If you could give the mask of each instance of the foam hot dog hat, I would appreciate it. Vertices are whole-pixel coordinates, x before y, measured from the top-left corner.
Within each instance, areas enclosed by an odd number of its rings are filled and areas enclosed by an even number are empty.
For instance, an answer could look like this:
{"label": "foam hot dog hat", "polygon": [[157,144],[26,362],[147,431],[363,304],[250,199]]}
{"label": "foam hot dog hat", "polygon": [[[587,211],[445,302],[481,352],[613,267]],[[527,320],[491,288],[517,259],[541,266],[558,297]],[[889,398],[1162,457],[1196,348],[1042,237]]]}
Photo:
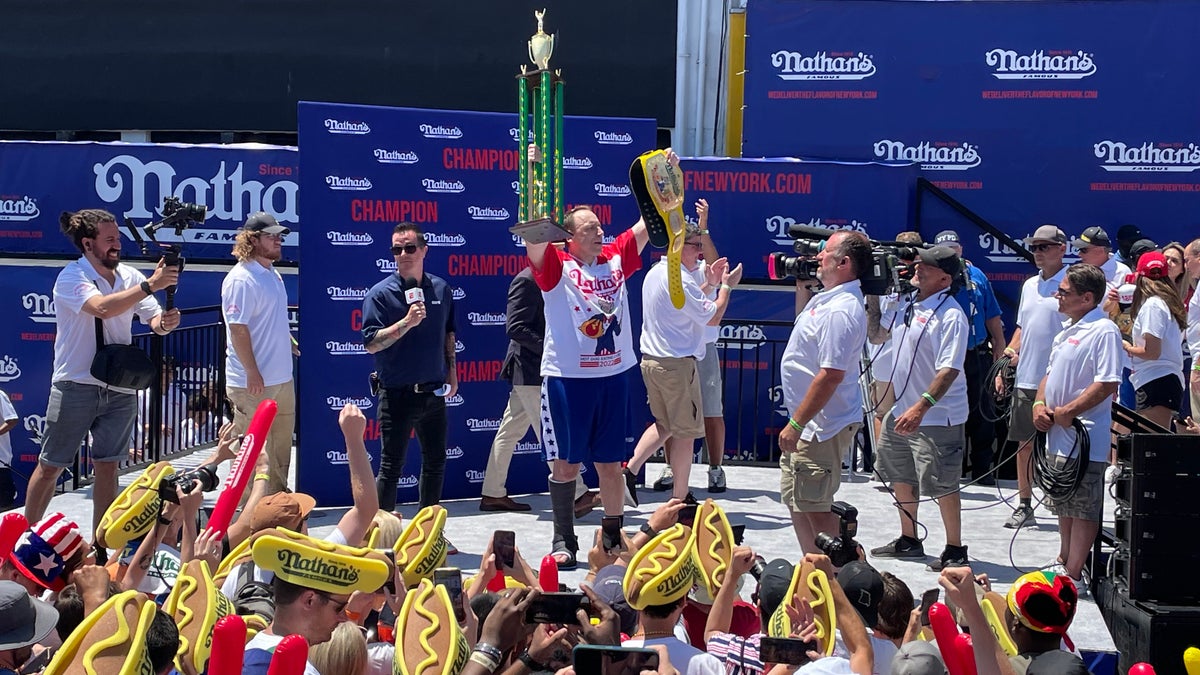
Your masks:
{"label": "foam hot dog hat", "polygon": [[174,475],[175,469],[167,462],[156,462],[148,467],[136,480],[122,491],[103,515],[96,532],[98,542],[110,549],[121,549],[130,541],[141,537],[149,531],[156,522],[162,506],[162,500],[158,493],[159,483],[165,478]]}
{"label": "foam hot dog hat", "polygon": [[283,529],[267,529],[258,535],[251,546],[253,561],[258,567],[270,571],[283,580],[305,588],[336,594],[349,594],[356,590],[368,593],[376,592],[392,575],[391,563],[384,554],[370,549],[340,545]]}
{"label": "foam hot dog hat", "polygon": [[626,570],[622,586],[626,600],[630,607],[641,610],[649,606],[668,605],[687,595],[694,583],[697,571],[692,549],[693,540],[690,528],[680,524],[676,524],[653,538],[633,556]]}
{"label": "foam hot dog hat", "polygon": [[174,619],[179,631],[179,648],[175,661],[176,669],[185,675],[198,675],[206,670],[212,642],[211,635],[218,620],[235,612],[231,602],[213,581],[207,561],[193,560],[187,563],[179,573],[174,586],[163,608]]}
{"label": "foam hot dog hat", "polygon": [[454,615],[452,604],[445,587],[422,578],[415,588],[408,591],[395,625],[396,646],[392,673],[400,675],[454,675],[462,670],[470,655],[470,647]]}
{"label": "foam hot dog hat", "polygon": [[443,565],[447,552],[447,542],[444,536],[444,529],[447,513],[443,506],[433,505],[421,509],[405,528],[393,548],[396,567],[400,568],[406,585],[410,587],[415,586],[420,580],[430,577],[435,569]]}
{"label": "foam hot dog hat", "polygon": [[786,609],[790,606],[795,609],[797,591],[808,601],[812,609],[817,627],[817,637],[820,642],[820,651],[826,656],[832,655],[835,643],[836,615],[833,595],[828,577],[811,563],[803,562],[795,566],[792,579],[783,600],[772,615],[768,625],[768,633],[771,637],[786,638],[791,636],[792,625]]}
{"label": "foam hot dog hat", "polygon": [[253,560],[251,550],[252,544],[262,532],[272,531],[269,529],[254,533],[237,545],[223,558],[212,575],[214,582],[220,587],[231,572],[239,565]]}
{"label": "foam hot dog hat", "polygon": [[145,640],[157,609],[156,604],[134,589],[113,596],[87,617],[68,637],[45,670],[43,675],[143,675],[153,673]]}
{"label": "foam hot dog hat", "polygon": [[697,572],[697,582],[704,587],[710,597],[715,597],[725,579],[731,560],[734,543],[733,533],[725,513],[712,499],[708,499],[697,507],[692,533],[692,549]]}

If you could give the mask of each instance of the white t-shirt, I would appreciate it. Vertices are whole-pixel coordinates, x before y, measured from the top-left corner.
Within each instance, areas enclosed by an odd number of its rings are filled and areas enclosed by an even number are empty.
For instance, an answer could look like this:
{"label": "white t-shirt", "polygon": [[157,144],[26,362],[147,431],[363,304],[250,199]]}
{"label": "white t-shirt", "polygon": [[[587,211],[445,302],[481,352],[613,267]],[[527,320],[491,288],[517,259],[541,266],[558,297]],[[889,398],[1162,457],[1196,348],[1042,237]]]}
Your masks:
{"label": "white t-shirt", "polygon": [[[222,584],[221,591],[225,596],[231,600],[235,599],[241,576],[238,572],[239,566],[232,569]],[[246,562],[242,565],[251,565],[253,569],[251,580],[268,584],[272,582],[274,575],[272,571],[259,568],[252,562]],[[347,545],[347,541],[340,529],[336,528],[322,540],[338,545]]]}
{"label": "white t-shirt", "polygon": [[[238,262],[226,276],[222,284],[221,295],[222,308],[227,324],[246,325],[249,331],[253,356],[265,386],[279,385],[292,380],[292,345],[287,311],[288,301],[285,286],[279,273],[272,267],[265,267],[255,260]],[[231,330],[227,327],[226,385],[242,389],[247,387],[247,373],[234,348]]]}
{"label": "white t-shirt", "polygon": [[682,675],[724,675],[725,671],[723,663],[714,656],[698,649],[676,637],[658,637],[649,639],[637,638],[624,641],[621,647],[643,647],[649,645],[661,645],[666,648],[671,665]]}
{"label": "white t-shirt", "polygon": [[1024,282],[1021,293],[1017,318],[1017,324],[1021,330],[1018,361],[1015,377],[1016,387],[1024,389],[1036,389],[1046,371],[1050,348],[1067,317],[1059,312],[1056,293],[1065,274],[1065,266],[1051,278],[1043,279],[1040,272]]}
{"label": "white t-shirt", "polygon": [[[691,273],[696,282],[697,286],[702,288],[707,281],[707,261],[701,260],[697,269]],[[711,326],[705,325],[703,331],[705,345],[714,343],[720,339],[720,326]],[[709,301],[716,301],[719,291],[719,286],[710,290],[706,296]]]}
{"label": "white t-shirt", "polygon": [[890,382],[893,374],[894,364],[894,350],[890,332],[894,329],[897,318],[895,311],[899,302],[898,295],[894,293],[885,296],[881,296],[879,301],[881,314],[880,323],[882,329],[888,332],[888,336],[882,344],[868,344],[867,348],[870,359],[872,378],[878,382]]}
{"label": "white t-shirt", "polygon": [[[280,636],[268,634],[264,631],[261,631],[245,645],[245,652],[248,653],[253,650],[264,651],[273,651],[282,641],[284,636]],[[321,675],[317,670],[310,662],[306,661],[304,675]]]}
{"label": "white t-shirt", "polygon": [[797,317],[781,360],[781,377],[783,397],[789,415],[793,415],[808,392],[817,373],[824,368],[844,371],[845,375],[824,407],[805,426],[800,438],[810,442],[814,437],[819,441],[827,440],[852,423],[863,421],[862,394],[858,379],[867,331],[867,321],[863,306],[864,301],[859,280],[853,280],[816,293]]}
{"label": "white t-shirt", "polygon": [[[1121,383],[1124,357],[1121,335],[1117,327],[1102,309],[1095,308],[1074,325],[1069,322],[1054,340],[1050,354],[1044,394],[1046,403],[1052,409],[1072,401],[1094,382]],[[1090,441],[1090,461],[1107,461],[1110,443],[1112,399],[1107,397],[1102,402],[1077,416],[1088,431]],[[1074,448],[1076,437],[1075,428],[1066,428],[1055,424],[1047,434],[1047,448],[1050,453],[1066,457]]]}
{"label": "white t-shirt", "polygon": [[676,309],[671,300],[668,285],[668,263],[665,257],[647,271],[642,287],[643,319],[640,341],[641,354],[656,357],[689,357],[702,358],[705,353],[704,329],[716,312],[716,305],[704,295],[692,274],[686,268],[682,269],[681,278],[685,301],[682,309]]}
{"label": "white t-shirt", "polygon": [[[898,651],[898,647],[890,639],[878,637],[869,633],[868,637],[871,643],[873,651],[873,675],[889,675],[891,671],[891,664],[893,659]],[[848,660],[850,654],[844,643],[840,629],[838,629],[834,650],[832,656]]]}
{"label": "white t-shirt", "polygon": [[637,364],[632,342],[633,327],[628,310],[626,279],[642,267],[632,229],[617,236],[613,243],[605,245],[602,252],[591,265],[586,265],[564,250],[554,246],[547,248],[541,269],[533,269],[533,277],[544,294],[546,327],[541,366],[541,376],[596,378],[619,374]]}
{"label": "white t-shirt", "polygon": [[951,426],[965,423],[969,413],[965,375],[963,369],[969,331],[966,315],[948,291],[940,291],[921,301],[915,301],[915,296],[903,299],[897,309],[898,318],[892,336],[895,352],[895,372],[891,382],[897,398],[892,412],[897,417],[916,403],[932,383],[938,371],[944,368],[952,368],[958,371],[949,388],[932,408],[927,409],[922,421],[922,426]]}
{"label": "white t-shirt", "polygon": [[[0,423],[4,423],[12,420],[18,420],[19,416],[5,391],[0,390]],[[0,435],[0,462],[7,464],[12,464],[12,449],[11,442],[12,430]]]}
{"label": "white t-shirt", "polygon": [[1170,375],[1176,376],[1183,385],[1183,363],[1181,330],[1171,315],[1166,303],[1160,297],[1150,296],[1143,302],[1133,323],[1131,334],[1134,346],[1144,346],[1146,335],[1158,337],[1161,343],[1161,351],[1158,359],[1147,359],[1135,356],[1131,357],[1131,371],[1130,380],[1134,387],[1138,388],[1156,379]]}
{"label": "white t-shirt", "polygon": [[1125,277],[1131,273],[1131,269],[1126,265],[1118,260],[1113,254],[1109,254],[1109,258],[1100,268],[1104,274],[1107,281],[1107,288],[1112,289],[1117,288],[1125,283]]}
{"label": "white t-shirt", "polygon": [[1187,306],[1187,323],[1186,338],[1190,354],[1194,355],[1196,358],[1200,358],[1200,288],[1192,294],[1192,296]]}
{"label": "white t-shirt", "polygon": [[[52,382],[67,381],[110,388],[114,391],[132,394],[135,390],[109,387],[90,375],[90,368],[96,353],[95,317],[83,311],[84,304],[92,297],[106,295],[139,286],[147,277],[131,266],[119,263],[115,271],[115,283],[110,285],[84,256],[68,264],[58,275],[53,292],[57,329],[54,347],[55,356]],[[132,344],[132,319],[135,314],[146,325],[163,311],[154,296],[150,295],[143,298],[129,310],[102,320],[105,344]]]}

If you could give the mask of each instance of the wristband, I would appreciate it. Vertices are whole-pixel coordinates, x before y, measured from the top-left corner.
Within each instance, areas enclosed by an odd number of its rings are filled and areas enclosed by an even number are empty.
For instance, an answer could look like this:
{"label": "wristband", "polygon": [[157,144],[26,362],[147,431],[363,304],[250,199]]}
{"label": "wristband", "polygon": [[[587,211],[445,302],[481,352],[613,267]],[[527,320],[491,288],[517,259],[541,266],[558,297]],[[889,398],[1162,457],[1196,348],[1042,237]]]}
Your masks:
{"label": "wristband", "polygon": [[657,535],[657,532],[652,528],[648,522],[641,524],[640,531],[647,536],[652,539]]}
{"label": "wristband", "polygon": [[347,619],[354,623],[358,623],[362,620],[363,616],[361,613],[347,610],[344,610],[344,613]]}
{"label": "wristband", "polygon": [[1193,365],[1191,370],[1194,371],[1200,371],[1200,364],[1196,364],[1198,365]]}
{"label": "wristband", "polygon": [[788,421],[788,425],[792,428],[798,431],[803,431],[804,427],[798,423],[794,418],[789,417]]}
{"label": "wristband", "polygon": [[921,398],[922,398],[932,406],[936,406],[939,401],[928,392],[924,392],[921,394]]}
{"label": "wristband", "polygon": [[153,291],[148,281],[144,280],[140,283],[141,290],[148,296],[152,295]]}
{"label": "wristband", "polygon": [[707,229],[703,229],[701,230],[700,231],[700,235],[703,236],[709,235],[710,231]]}
{"label": "wristband", "polygon": [[493,672],[499,668],[499,661],[492,659],[482,652],[476,650],[470,655],[469,660],[483,667],[489,672]]}
{"label": "wristband", "polygon": [[267,473],[259,473],[254,475],[254,481],[265,480],[269,481],[270,477]]}
{"label": "wristband", "polygon": [[492,660],[498,663],[503,660],[503,652],[495,646],[485,642],[478,642],[474,648],[475,652],[484,654]]}
{"label": "wristband", "polygon": [[160,525],[169,526],[172,522],[172,520],[161,515],[158,515],[157,521]]}
{"label": "wristband", "polygon": [[527,649],[518,656],[518,660],[522,662],[531,672],[542,672],[548,670],[547,665],[540,662],[534,659]]}
{"label": "wristband", "polygon": [[1006,347],[1003,352],[1004,354],[1016,356],[1017,352],[1016,350],[1010,347]]}
{"label": "wristband", "polygon": [[725,283],[721,283],[720,288],[720,289],[724,290],[729,291],[731,292],[732,288],[729,284]]}
{"label": "wristband", "polygon": [[1045,406],[1047,405],[1045,401],[1043,400],[1037,400],[1035,401],[1034,401],[1031,407],[1036,407],[1039,405]]}

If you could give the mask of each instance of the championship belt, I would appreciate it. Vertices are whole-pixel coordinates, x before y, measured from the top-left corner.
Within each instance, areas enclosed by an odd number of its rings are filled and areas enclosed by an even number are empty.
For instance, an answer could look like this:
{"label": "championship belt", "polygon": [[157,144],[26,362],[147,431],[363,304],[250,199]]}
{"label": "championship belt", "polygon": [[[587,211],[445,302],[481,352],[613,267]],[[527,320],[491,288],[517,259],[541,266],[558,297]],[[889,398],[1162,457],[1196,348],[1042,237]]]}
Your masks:
{"label": "championship belt", "polygon": [[684,179],[681,169],[669,162],[666,151],[656,150],[642,154],[634,161],[630,169],[630,184],[649,235],[649,242],[657,248],[667,247],[668,271],[668,288],[673,306],[677,309],[682,309],[685,299],[682,287],[681,254],[684,241],[685,222],[681,208],[684,200]]}
{"label": "championship belt", "polygon": [[817,638],[826,657],[832,655],[835,642],[836,616],[833,595],[827,575],[810,563],[805,562],[795,566],[793,576],[784,599],[770,618],[768,626],[768,634],[772,637],[786,638],[791,636],[792,628],[791,619],[787,612],[789,606],[794,607],[796,593],[807,599],[812,609],[817,630]]}

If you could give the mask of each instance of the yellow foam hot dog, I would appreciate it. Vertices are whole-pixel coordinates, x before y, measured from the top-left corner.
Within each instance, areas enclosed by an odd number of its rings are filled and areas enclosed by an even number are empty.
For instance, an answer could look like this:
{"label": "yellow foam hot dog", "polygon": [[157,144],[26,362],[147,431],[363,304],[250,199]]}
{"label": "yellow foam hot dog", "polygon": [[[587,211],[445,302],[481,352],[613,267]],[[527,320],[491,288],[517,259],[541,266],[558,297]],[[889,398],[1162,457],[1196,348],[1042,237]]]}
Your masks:
{"label": "yellow foam hot dog", "polygon": [[697,508],[694,522],[692,550],[697,570],[697,578],[705,587],[710,597],[714,598],[724,582],[730,564],[734,542],[733,532],[725,513],[712,499],[708,499]]}
{"label": "yellow foam hot dog", "polygon": [[258,567],[271,571],[284,580],[307,588],[337,594],[347,594],[353,591],[376,592],[392,575],[391,563],[384,554],[370,549],[338,545],[284,529],[268,529],[258,534],[251,548],[254,562]]}
{"label": "yellow foam hot dog", "polygon": [[132,483],[123,490],[105,512],[97,529],[97,539],[104,547],[112,549],[121,549],[132,540],[143,536],[153,527],[161,510],[162,500],[158,493],[160,480],[175,474],[174,468],[168,462],[156,462],[150,466]]}
{"label": "yellow foam hot dog", "polygon": [[455,618],[450,598],[444,586],[432,584],[429,580],[423,579],[407,593],[396,623],[395,631],[396,641],[393,669],[394,675],[453,675],[461,671],[470,656],[470,648]]}
{"label": "yellow foam hot dog", "polygon": [[623,579],[623,588],[627,602],[632,608],[640,610],[648,606],[664,605],[669,604],[686,595],[693,585],[697,572],[692,547],[693,541],[690,528],[677,524],[654,537],[634,555],[629,564]]}
{"label": "yellow foam hot dog", "polygon": [[81,623],[68,637],[45,670],[43,675],[154,675],[144,641],[157,608],[153,603],[135,589],[111,597]]}
{"label": "yellow foam hot dog", "polygon": [[772,615],[768,625],[768,634],[773,637],[791,637],[792,627],[791,620],[786,610],[789,606],[795,609],[795,597],[798,590],[807,599],[814,614],[814,620],[817,626],[817,637],[821,645],[821,650],[827,656],[832,655],[835,642],[834,638],[836,627],[836,613],[832,591],[826,574],[809,563],[802,563],[795,566],[792,578],[784,599]]}
{"label": "yellow foam hot dog", "polygon": [[193,560],[188,562],[180,572],[163,608],[175,621],[178,627],[180,643],[175,662],[177,670],[185,675],[199,675],[205,671],[210,654],[212,630],[219,619],[235,612],[230,600],[223,595],[212,579],[207,562],[200,560]]}
{"label": "yellow foam hot dog", "polygon": [[430,577],[435,569],[444,563],[447,552],[447,543],[443,535],[444,527],[447,516],[445,509],[437,505],[433,505],[420,510],[405,528],[393,548],[396,566],[401,569],[406,585],[413,586],[423,579]]}
{"label": "yellow foam hot dog", "polygon": [[251,549],[255,536],[251,536],[244,540],[233,549],[222,559],[213,575],[213,581],[220,587],[224,582],[233,569],[244,562],[252,561]]}
{"label": "yellow foam hot dog", "polygon": [[1005,601],[1004,597],[994,592],[988,592],[980,602],[981,609],[988,624],[999,645],[1009,657],[1018,655],[1018,650],[1002,620]]}

